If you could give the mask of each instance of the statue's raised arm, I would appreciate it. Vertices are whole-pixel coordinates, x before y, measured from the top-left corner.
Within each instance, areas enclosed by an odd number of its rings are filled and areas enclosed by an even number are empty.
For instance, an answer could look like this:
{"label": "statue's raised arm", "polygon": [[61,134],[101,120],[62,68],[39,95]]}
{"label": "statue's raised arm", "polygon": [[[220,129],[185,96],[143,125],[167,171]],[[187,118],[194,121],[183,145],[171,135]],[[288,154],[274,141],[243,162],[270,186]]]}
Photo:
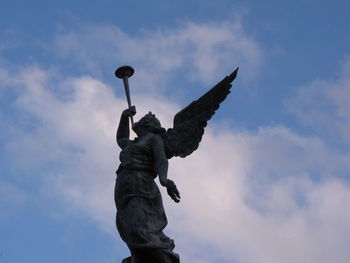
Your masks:
{"label": "statue's raised arm", "polygon": [[168,129],[166,133],[162,135],[164,143],[166,154],[169,159],[174,156],[179,156],[183,158],[189,155],[198,148],[200,142],[204,133],[204,129],[207,125],[207,121],[211,119],[215,112],[230,92],[230,88],[232,87],[232,81],[237,77],[238,67],[233,73],[226,77],[206,93],[198,99],[194,101],[175,115],[173,122],[173,128]]}

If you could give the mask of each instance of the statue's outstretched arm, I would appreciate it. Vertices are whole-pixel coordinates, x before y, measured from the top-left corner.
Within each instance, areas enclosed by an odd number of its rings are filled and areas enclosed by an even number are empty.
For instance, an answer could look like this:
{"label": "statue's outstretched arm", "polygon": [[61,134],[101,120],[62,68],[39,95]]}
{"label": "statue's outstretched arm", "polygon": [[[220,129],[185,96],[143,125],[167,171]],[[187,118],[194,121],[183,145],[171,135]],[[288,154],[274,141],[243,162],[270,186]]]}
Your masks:
{"label": "statue's outstretched arm", "polygon": [[167,178],[168,168],[168,159],[166,156],[163,141],[160,136],[156,135],[155,135],[152,140],[152,147],[154,155],[155,161],[155,167],[157,174],[158,174],[161,185],[167,188],[168,195],[176,202],[180,202],[180,194],[174,182],[171,180]]}
{"label": "statue's outstretched arm", "polygon": [[129,141],[130,132],[129,123],[129,117],[135,115],[136,113],[136,111],[135,106],[131,106],[133,107],[127,109],[123,111],[121,115],[119,124],[116,136],[117,144],[118,142],[119,147],[123,149]]}
{"label": "statue's outstretched arm", "polygon": [[164,145],[162,139],[157,135],[155,135],[152,139],[152,148],[154,156],[155,166],[156,173],[158,174],[159,178],[159,180],[162,186],[166,186],[168,169],[168,160],[165,154],[164,149]]}

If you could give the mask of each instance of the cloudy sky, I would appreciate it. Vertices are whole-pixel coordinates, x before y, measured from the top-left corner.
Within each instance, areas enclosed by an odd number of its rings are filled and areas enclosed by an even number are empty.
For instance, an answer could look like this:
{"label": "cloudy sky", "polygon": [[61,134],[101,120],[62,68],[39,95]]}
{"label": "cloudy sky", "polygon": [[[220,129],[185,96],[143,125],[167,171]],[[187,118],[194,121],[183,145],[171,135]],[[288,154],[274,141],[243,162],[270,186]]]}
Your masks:
{"label": "cloudy sky", "polygon": [[133,65],[136,74],[130,79],[131,98],[137,109],[136,120],[151,110],[157,115],[165,127],[170,127],[175,113],[205,92],[238,66],[240,70],[231,93],[209,124],[199,149],[187,159],[170,159],[169,177],[177,183],[183,200],[177,205],[164,194],[163,199],[169,222],[165,232],[175,240],[176,249],[185,263],[348,263],[350,258],[350,65],[349,2],[344,0],[250,1],[226,0],[196,0],[178,1],[160,0],[138,1],[95,0],[84,1],[4,0],[0,11],[0,263],[44,262],[89,263],[119,263],[129,252],[116,231],[113,191],[119,151],[114,139],[120,114],[127,106],[122,82],[114,77],[115,68],[125,64]]}

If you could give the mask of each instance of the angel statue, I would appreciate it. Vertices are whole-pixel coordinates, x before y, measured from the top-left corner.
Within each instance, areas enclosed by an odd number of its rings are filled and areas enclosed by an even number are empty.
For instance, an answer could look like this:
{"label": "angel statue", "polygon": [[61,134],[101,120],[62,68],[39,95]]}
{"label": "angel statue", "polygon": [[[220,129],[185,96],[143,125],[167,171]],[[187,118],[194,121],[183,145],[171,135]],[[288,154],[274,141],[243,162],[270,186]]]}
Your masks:
{"label": "angel statue", "polygon": [[[124,80],[125,87],[129,108],[122,112],[116,136],[117,143],[121,149],[120,156],[120,164],[118,169],[114,195],[117,209],[116,223],[119,234],[130,250],[131,256],[123,259],[121,263],[180,263],[179,255],[173,252],[175,246],[174,241],[164,234],[163,230],[167,224],[167,220],[163,205],[161,194],[155,180],[158,175],[160,185],[166,188],[169,196],[176,202],[180,202],[180,194],[174,181],[168,179],[168,160],[174,156],[186,157],[198,148],[208,121],[214,114],[220,104],[230,92],[231,83],[236,77],[238,68],[230,75],[226,77],[201,97],[190,104],[175,115],[172,128],[165,130],[155,115],[150,112],[134,124],[132,117],[136,114],[136,107],[131,105],[127,78],[133,74],[133,69],[127,65],[116,70],[116,75]],[[134,140],[130,140],[129,118],[130,118],[133,130],[137,136]]]}

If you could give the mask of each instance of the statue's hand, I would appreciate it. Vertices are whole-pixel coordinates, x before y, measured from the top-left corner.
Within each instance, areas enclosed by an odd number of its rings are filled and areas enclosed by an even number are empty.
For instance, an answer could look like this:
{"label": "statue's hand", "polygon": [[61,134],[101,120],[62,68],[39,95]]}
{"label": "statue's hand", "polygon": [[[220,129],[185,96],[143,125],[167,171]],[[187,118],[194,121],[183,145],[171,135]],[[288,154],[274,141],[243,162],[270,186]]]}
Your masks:
{"label": "statue's hand", "polygon": [[136,113],[136,108],[135,106],[131,106],[130,108],[124,110],[122,114],[123,116],[130,117],[135,115]]}
{"label": "statue's hand", "polygon": [[180,194],[174,182],[173,181],[168,179],[165,185],[166,186],[168,195],[177,203],[180,202]]}

